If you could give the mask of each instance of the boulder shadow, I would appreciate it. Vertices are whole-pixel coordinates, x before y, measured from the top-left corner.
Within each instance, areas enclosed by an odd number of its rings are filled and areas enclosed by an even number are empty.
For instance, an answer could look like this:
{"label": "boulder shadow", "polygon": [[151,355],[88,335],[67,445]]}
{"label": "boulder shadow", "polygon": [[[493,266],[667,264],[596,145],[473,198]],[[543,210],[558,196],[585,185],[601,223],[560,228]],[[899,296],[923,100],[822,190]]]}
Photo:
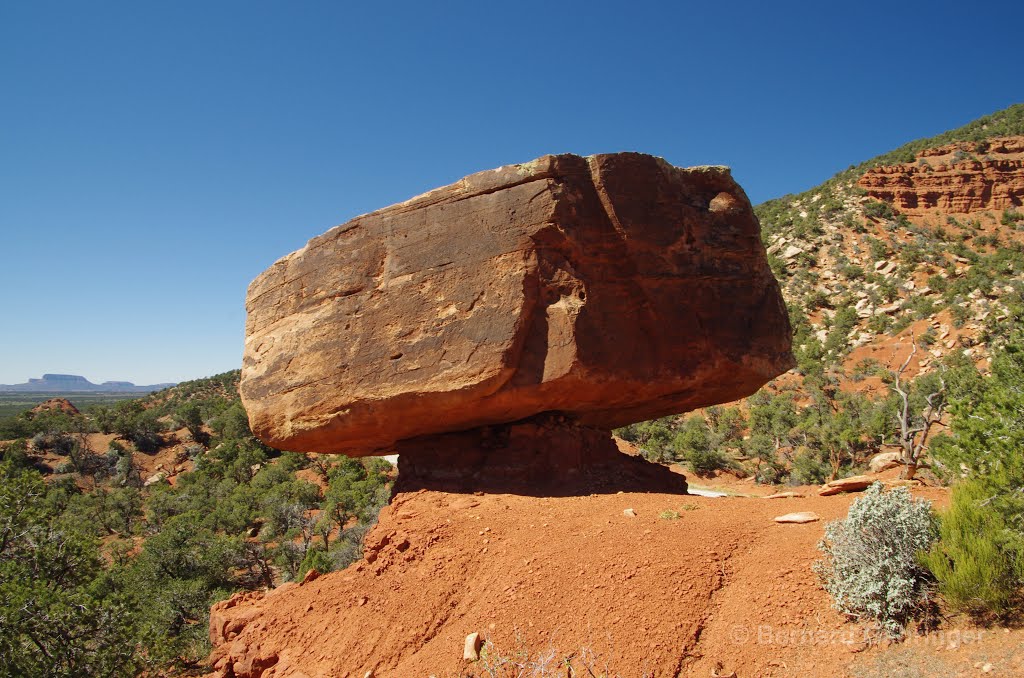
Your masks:
{"label": "boulder shadow", "polygon": [[580,425],[568,417],[557,414],[544,414],[517,422],[401,441],[396,447],[399,457],[395,493],[429,490],[457,493],[486,493],[560,497],[623,492],[643,492],[677,494],[687,494],[686,477],[664,466],[620,452],[609,430]]}

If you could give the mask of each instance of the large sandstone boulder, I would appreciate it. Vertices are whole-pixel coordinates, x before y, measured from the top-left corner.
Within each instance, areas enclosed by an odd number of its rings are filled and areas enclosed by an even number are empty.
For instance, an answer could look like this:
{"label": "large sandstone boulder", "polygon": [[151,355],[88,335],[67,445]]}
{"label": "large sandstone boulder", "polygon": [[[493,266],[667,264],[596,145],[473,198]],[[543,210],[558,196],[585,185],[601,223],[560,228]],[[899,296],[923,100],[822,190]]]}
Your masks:
{"label": "large sandstone boulder", "polygon": [[520,420],[542,412],[563,412],[583,425],[608,428],[744,397],[792,365],[788,317],[759,238],[759,226],[746,196],[724,167],[677,168],[653,156],[625,153],[586,157],[559,155],[481,173],[331,229],[273,265],[250,285],[241,391],[254,433],[270,445],[291,450],[368,455],[404,439]]}

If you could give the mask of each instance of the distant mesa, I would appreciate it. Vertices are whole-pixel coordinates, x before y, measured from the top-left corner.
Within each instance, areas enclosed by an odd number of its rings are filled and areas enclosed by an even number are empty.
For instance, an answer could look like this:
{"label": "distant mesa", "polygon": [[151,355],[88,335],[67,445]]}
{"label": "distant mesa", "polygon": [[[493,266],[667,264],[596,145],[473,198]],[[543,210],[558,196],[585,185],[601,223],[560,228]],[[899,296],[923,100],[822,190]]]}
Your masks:
{"label": "distant mesa", "polygon": [[31,378],[25,383],[9,385],[0,384],[0,392],[102,392],[125,393],[147,393],[164,389],[176,385],[176,383],[164,383],[149,385],[139,385],[126,381],[107,381],[100,384],[94,384],[84,377],[79,375],[63,374],[52,374],[48,373],[39,378]]}

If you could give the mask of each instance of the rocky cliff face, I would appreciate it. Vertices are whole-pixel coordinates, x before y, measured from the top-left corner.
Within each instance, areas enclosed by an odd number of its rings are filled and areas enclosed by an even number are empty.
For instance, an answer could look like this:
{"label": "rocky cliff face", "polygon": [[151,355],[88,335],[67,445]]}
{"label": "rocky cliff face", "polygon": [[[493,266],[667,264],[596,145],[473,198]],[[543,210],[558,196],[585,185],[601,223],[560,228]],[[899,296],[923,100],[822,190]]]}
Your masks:
{"label": "rocky cliff face", "polygon": [[858,186],[866,190],[871,197],[893,204],[902,212],[911,215],[921,215],[935,211],[958,214],[1020,207],[1024,202],[1024,137],[998,137],[984,142],[956,143],[925,150],[919,153],[915,162],[876,167],[867,171],[858,182]]}
{"label": "rocky cliff face", "polygon": [[546,412],[562,412],[581,424],[605,429],[746,396],[791,365],[789,324],[776,281],[768,268],[757,221],[744,193],[724,167],[678,168],[651,156],[625,153],[589,157],[551,156],[482,173],[336,227],[275,264],[250,285],[241,392],[254,432],[267,443],[286,450],[369,454],[405,439],[516,421]]}

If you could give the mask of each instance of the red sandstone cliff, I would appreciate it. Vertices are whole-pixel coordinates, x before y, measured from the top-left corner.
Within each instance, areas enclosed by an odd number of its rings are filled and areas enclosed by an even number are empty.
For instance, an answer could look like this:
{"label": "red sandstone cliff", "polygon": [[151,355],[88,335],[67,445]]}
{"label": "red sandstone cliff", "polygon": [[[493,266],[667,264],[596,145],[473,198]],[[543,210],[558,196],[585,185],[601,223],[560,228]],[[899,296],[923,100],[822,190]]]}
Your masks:
{"label": "red sandstone cliff", "polygon": [[920,215],[936,210],[948,213],[964,213],[1020,207],[1024,202],[1024,136],[994,138],[984,142],[962,142],[924,150],[918,154],[915,162],[875,167],[865,173],[857,183],[872,197],[890,203],[908,215]]}

